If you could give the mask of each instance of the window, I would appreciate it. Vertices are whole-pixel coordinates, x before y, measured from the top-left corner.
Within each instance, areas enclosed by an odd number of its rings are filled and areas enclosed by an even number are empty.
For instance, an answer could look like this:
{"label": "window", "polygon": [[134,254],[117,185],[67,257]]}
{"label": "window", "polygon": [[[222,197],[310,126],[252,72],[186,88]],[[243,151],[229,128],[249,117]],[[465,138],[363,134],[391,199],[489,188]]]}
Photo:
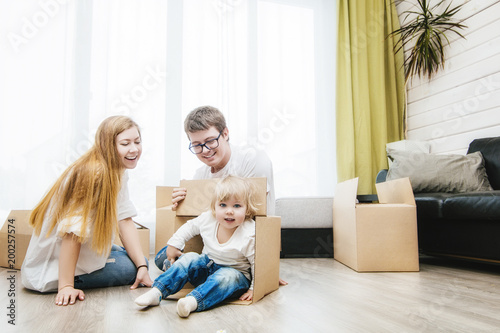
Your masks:
{"label": "window", "polygon": [[154,226],[155,185],[176,185],[181,178],[191,178],[200,162],[188,149],[189,143],[182,126],[186,113],[201,105],[212,105],[222,110],[227,119],[232,143],[254,145],[265,150],[274,163],[276,196],[332,195],[335,182],[335,117],[334,108],[335,76],[335,0],[189,0],[111,1],[85,2],[47,2],[29,1],[2,3],[0,22],[7,34],[6,44],[1,48],[0,105],[0,136],[7,154],[0,167],[0,212],[3,217],[12,209],[32,209],[65,168],[90,147],[98,125],[105,117],[115,114],[128,114],[141,125],[144,152],[137,168],[130,172],[129,186],[131,197],[139,211],[138,221]]}
{"label": "window", "polygon": [[[273,162],[277,196],[311,195],[332,195],[335,182],[335,115],[334,111],[335,71],[335,16],[334,1],[206,1],[184,0],[182,32],[182,120],[193,109],[201,105],[211,105],[217,107],[225,114],[232,143],[253,145],[266,150]],[[190,179],[200,163],[187,149],[190,142],[182,131],[181,178]],[[172,47],[169,52],[175,53],[180,49]]]}

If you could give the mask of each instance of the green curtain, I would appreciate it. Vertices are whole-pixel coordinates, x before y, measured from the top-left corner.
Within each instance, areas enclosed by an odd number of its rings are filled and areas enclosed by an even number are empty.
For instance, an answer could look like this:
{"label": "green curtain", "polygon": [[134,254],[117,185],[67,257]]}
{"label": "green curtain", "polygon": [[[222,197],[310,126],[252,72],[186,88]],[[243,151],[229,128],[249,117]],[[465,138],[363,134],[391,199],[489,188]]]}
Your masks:
{"label": "green curtain", "polygon": [[385,148],[386,143],[400,140],[404,138],[405,87],[402,51],[395,55],[393,49],[396,39],[387,35],[399,28],[400,24],[393,0],[337,0],[338,24],[337,75],[336,93],[337,165],[339,182],[359,176],[358,194],[375,194],[375,179],[378,171],[387,167],[387,160]]}

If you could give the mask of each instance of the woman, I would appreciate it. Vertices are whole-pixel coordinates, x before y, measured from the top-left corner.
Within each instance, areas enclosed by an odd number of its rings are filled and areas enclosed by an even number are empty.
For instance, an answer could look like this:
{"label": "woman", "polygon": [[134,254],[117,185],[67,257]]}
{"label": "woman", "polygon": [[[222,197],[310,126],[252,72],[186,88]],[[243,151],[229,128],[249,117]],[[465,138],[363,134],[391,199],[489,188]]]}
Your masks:
{"label": "woman", "polygon": [[[84,300],[85,295],[81,289],[132,284],[131,289],[137,288],[141,284],[151,287],[152,281],[148,272],[147,260],[143,257],[137,232],[132,217],[137,215],[135,208],[129,199],[127,186],[128,176],[125,170],[135,168],[142,152],[140,131],[137,124],[126,116],[113,116],[103,120],[96,133],[94,146],[75,162],[68,167],[33,211],[30,217],[30,224],[35,228],[22,267],[22,281],[26,288],[43,292],[58,292],[55,301],[57,305],[75,304],[76,299]],[[119,234],[125,249],[112,244],[114,237]]]}

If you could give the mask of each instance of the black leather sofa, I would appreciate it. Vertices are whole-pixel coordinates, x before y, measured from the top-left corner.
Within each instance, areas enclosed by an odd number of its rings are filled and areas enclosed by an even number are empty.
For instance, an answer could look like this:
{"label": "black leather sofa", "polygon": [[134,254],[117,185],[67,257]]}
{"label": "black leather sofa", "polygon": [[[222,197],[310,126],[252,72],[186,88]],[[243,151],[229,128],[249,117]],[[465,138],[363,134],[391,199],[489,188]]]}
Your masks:
{"label": "black leather sofa", "polygon": [[[453,256],[463,258],[500,263],[500,137],[477,139],[470,143],[468,153],[480,151],[484,157],[486,172],[493,191],[462,193],[414,193],[417,207],[417,214],[419,249],[423,254]],[[387,170],[382,170],[377,177],[377,182],[385,181]]]}

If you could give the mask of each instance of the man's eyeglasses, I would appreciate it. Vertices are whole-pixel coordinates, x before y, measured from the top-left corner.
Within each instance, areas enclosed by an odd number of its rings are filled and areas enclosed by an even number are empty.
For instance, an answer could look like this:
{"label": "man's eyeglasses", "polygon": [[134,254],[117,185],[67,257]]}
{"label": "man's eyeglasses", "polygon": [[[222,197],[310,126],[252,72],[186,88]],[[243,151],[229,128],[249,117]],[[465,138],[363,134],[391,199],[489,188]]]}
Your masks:
{"label": "man's eyeglasses", "polygon": [[219,141],[218,141],[221,135],[223,130],[222,129],[219,133],[218,137],[213,139],[209,140],[202,144],[193,145],[192,146],[190,142],[189,150],[194,154],[199,154],[203,152],[203,148],[204,146],[207,150],[211,150],[217,148],[219,145]]}

